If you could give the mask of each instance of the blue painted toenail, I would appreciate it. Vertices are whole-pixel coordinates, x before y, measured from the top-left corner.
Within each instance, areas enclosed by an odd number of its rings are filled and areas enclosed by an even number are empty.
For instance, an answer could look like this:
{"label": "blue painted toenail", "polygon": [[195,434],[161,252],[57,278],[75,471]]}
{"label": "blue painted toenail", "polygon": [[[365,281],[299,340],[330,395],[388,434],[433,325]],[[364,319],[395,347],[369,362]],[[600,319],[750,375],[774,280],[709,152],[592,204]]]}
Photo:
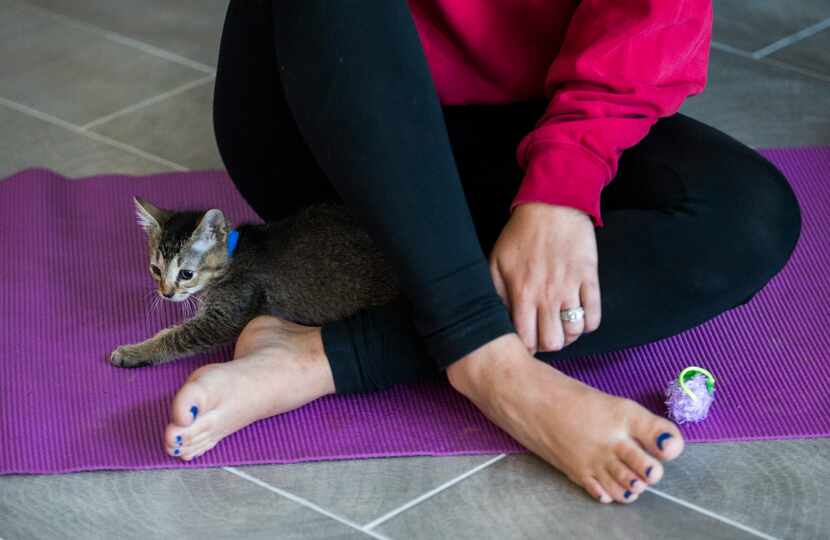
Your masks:
{"label": "blue painted toenail", "polygon": [[645,471],[646,476],[649,477],[653,467],[651,466],[649,466]]}
{"label": "blue painted toenail", "polygon": [[629,491],[625,491],[624,494],[624,498],[629,498],[631,494],[631,492]]}
{"label": "blue painted toenail", "polygon": [[178,455],[180,454],[180,450],[181,449],[177,448],[174,451],[174,455]]}
{"label": "blue painted toenail", "polygon": [[671,434],[664,432],[659,435],[656,440],[658,448],[663,451],[663,442],[667,439],[671,438],[672,436]]}
{"label": "blue painted toenail", "polygon": [[190,410],[191,413],[194,419],[194,421],[198,414],[198,407],[194,405],[193,405]]}
{"label": "blue painted toenail", "polygon": [[177,444],[181,445],[182,443],[182,439],[181,435],[177,435],[176,438],[176,440]]}
{"label": "blue painted toenail", "polygon": [[632,479],[630,482],[630,486],[632,486],[633,487],[637,481],[636,479]]}

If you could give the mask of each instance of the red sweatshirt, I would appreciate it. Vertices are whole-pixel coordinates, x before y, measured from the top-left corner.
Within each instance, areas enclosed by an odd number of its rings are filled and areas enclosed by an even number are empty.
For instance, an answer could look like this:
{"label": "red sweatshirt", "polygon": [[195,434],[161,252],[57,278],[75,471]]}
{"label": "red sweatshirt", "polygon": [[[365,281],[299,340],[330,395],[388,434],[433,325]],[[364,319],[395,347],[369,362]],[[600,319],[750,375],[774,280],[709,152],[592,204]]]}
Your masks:
{"label": "red sweatshirt", "polygon": [[639,142],[659,118],[676,114],[686,97],[701,93],[706,84],[712,21],[712,0],[407,0],[442,104],[504,103],[542,97],[550,100],[545,113],[517,147],[516,157],[525,175],[511,206],[536,201],[582,209],[593,218],[595,226],[603,226],[600,210],[600,191],[615,177],[621,153]]}

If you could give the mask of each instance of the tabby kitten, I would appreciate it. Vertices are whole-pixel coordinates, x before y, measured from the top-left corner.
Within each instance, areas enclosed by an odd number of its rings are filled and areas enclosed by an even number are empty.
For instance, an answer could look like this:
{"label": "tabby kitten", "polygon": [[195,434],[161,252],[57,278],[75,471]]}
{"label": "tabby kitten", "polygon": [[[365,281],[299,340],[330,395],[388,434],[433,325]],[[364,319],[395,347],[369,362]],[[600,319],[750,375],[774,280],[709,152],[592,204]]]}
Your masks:
{"label": "tabby kitten", "polygon": [[158,364],[206,351],[235,339],[250,320],[259,315],[274,315],[301,324],[318,326],[348,317],[363,308],[388,303],[398,295],[398,283],[394,273],[367,233],[343,204],[331,202],[313,204],[278,222],[259,224],[243,224],[232,230],[222,212],[217,209],[202,211],[176,211],[159,208],[138,196],[134,199],[139,223],[148,235],[150,273],[156,283],[159,295],[180,303],[196,293],[202,301],[195,315],[181,324],[162,330],[145,342],[117,347],[110,355],[111,364],[121,367],[137,367]]}

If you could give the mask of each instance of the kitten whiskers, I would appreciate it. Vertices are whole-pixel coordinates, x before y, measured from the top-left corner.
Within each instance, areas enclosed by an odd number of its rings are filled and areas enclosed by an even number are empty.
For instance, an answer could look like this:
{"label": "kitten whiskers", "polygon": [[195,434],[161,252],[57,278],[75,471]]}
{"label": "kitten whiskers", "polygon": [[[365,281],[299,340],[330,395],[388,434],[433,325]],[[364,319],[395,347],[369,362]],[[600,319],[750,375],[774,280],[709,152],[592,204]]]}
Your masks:
{"label": "kitten whiskers", "polygon": [[201,298],[193,295],[187,297],[183,303],[184,307],[185,314],[189,319],[195,316],[199,310],[201,306]]}
{"label": "kitten whiskers", "polygon": [[145,299],[150,302],[149,303],[146,314],[146,317],[149,319],[154,312],[158,311],[160,300],[159,296],[155,290],[151,290],[145,295]]}

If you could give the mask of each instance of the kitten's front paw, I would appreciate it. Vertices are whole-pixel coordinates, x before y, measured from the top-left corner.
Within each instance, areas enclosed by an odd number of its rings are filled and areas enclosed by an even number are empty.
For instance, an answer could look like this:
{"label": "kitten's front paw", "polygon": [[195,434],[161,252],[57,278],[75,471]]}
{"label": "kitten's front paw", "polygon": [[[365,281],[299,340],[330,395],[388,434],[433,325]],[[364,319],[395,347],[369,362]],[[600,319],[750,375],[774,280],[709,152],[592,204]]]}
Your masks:
{"label": "kitten's front paw", "polygon": [[138,347],[128,345],[116,348],[110,355],[110,363],[115,366],[119,367],[128,368],[142,367],[151,365],[153,363],[143,355]]}

